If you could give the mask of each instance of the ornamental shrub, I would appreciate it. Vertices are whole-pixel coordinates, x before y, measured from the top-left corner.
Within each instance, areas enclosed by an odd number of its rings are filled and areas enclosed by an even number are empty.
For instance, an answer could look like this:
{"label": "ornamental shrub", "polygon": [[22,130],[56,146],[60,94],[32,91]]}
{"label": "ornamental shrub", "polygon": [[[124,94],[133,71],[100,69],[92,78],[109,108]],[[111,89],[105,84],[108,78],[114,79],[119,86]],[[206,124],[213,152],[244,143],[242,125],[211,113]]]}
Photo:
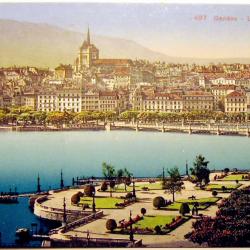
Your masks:
{"label": "ornamental shrub", "polygon": [[141,208],[141,214],[144,216],[146,213],[146,209],[145,208]]}
{"label": "ornamental shrub", "polygon": [[86,185],[84,188],[84,194],[89,197],[92,197],[95,192],[95,187],[92,185]]}
{"label": "ornamental shrub", "polygon": [[215,190],[214,191],[213,189],[212,194],[215,198],[218,194],[219,193]]}
{"label": "ornamental shrub", "polygon": [[157,198],[156,196],[153,200],[153,206],[158,209],[160,209],[160,208],[165,206],[165,199],[163,197],[159,196]]}
{"label": "ornamental shrub", "polygon": [[161,234],[162,231],[160,226],[158,225],[156,226],[155,226],[154,230],[156,234]]}
{"label": "ornamental shrub", "polygon": [[101,186],[101,191],[105,192],[106,190],[107,192],[108,186],[108,185],[106,181],[104,181]]}
{"label": "ornamental shrub", "polygon": [[113,219],[108,219],[106,223],[106,226],[107,230],[111,231],[112,232],[117,228],[117,224],[115,220]]}
{"label": "ornamental shrub", "polygon": [[186,203],[182,203],[179,210],[179,213],[183,215],[183,217],[186,213],[190,213],[190,209],[188,204]]}

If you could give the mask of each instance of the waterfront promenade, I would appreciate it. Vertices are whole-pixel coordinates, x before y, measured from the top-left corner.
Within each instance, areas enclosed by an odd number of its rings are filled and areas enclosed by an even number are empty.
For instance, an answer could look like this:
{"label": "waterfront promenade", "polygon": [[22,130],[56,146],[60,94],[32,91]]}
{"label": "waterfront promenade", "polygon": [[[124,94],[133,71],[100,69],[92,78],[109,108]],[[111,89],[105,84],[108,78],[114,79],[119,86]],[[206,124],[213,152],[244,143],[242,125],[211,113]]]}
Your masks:
{"label": "waterfront promenade", "polygon": [[133,130],[138,132],[141,131],[156,131],[170,133],[172,132],[177,133],[200,134],[221,135],[250,136],[250,123],[234,124],[195,124],[173,123],[131,123],[121,122],[115,121],[117,122],[105,123],[101,122],[97,124],[91,123],[87,123],[82,125],[76,126],[63,126],[59,127],[51,126],[1,126],[0,130],[15,131],[62,131],[85,130],[104,130],[108,131],[117,130]]}
{"label": "waterfront promenade", "polygon": [[[58,232],[51,235],[51,239],[70,239],[70,237],[87,237],[87,232],[89,232],[91,238],[96,238],[128,239],[130,235],[112,234],[107,232],[105,224],[108,219],[115,219],[117,222],[121,220],[129,218],[130,211],[132,212],[132,216],[140,215],[140,211],[143,206],[147,210],[147,215],[179,215],[178,211],[157,210],[153,208],[152,203],[153,198],[157,196],[162,196],[166,199],[171,199],[172,195],[164,193],[164,190],[152,190],[147,192],[137,191],[136,194],[139,202],[133,204],[122,209],[102,209],[104,216],[87,224],[81,225],[78,227],[64,233]],[[193,219],[191,219],[186,222],[173,231],[166,235],[135,235],[136,240],[142,240],[143,245],[150,247],[193,247],[197,247],[199,246],[184,239],[185,234],[191,231]],[[71,205],[71,196],[78,191],[82,191],[81,187],[79,189],[72,189],[51,194],[48,199],[42,204],[48,207],[58,208],[56,209],[62,208],[64,198],[66,199],[67,209],[79,211],[83,208]],[[185,189],[180,193],[176,193],[176,200],[181,199],[185,199],[193,195],[197,198],[212,197],[211,192],[202,190],[195,189],[195,185],[187,181],[184,181]],[[214,216],[217,210],[217,205],[213,205],[208,208],[199,212],[205,215]],[[236,182],[222,181],[213,181],[210,183],[225,185]],[[110,194],[96,191],[96,196],[107,196]],[[217,195],[224,198],[229,196],[229,193],[220,193]],[[249,181],[241,181],[242,187],[249,185]],[[113,193],[113,197],[119,197],[125,193]],[[212,181],[215,173],[212,173],[210,177]]]}

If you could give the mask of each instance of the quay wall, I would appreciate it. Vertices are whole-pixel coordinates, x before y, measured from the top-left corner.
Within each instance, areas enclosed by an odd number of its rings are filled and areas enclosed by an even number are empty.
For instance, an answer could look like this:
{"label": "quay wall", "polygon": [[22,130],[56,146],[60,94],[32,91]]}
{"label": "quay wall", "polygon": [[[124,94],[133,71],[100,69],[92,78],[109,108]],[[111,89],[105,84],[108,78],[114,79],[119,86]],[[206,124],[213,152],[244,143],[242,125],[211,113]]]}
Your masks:
{"label": "quay wall", "polygon": [[[34,205],[34,214],[39,217],[43,219],[45,219],[59,222],[63,222],[64,220],[64,209],[50,207],[43,205],[43,201],[44,202],[49,199],[47,194],[36,199]],[[92,213],[89,211],[84,211],[70,210],[66,209],[66,217],[69,222],[73,221],[80,217],[84,217],[89,215]]]}

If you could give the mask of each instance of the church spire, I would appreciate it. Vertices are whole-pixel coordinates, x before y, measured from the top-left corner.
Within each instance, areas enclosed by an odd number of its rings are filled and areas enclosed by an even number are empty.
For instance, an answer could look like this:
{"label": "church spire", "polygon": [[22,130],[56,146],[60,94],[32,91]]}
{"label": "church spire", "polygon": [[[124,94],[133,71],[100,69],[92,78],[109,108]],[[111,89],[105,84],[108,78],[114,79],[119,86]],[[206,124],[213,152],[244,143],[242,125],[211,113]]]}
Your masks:
{"label": "church spire", "polygon": [[88,25],[87,38],[87,42],[90,46],[90,34],[89,27]]}

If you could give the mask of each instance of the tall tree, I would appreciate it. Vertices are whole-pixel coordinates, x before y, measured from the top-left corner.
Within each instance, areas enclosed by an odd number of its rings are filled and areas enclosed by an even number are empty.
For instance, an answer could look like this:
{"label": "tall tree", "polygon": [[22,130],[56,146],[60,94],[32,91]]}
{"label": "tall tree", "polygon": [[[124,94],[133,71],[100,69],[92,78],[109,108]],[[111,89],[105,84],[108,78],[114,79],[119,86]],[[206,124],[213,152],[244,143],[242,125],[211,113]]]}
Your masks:
{"label": "tall tree", "polygon": [[197,178],[197,182],[201,185],[203,181],[205,185],[209,183],[210,179],[209,181],[210,170],[208,168],[209,161],[206,160],[204,156],[200,155],[197,155],[195,160],[193,164],[194,167],[192,168],[190,168],[191,174],[195,176]]}
{"label": "tall tree", "polygon": [[110,180],[114,179],[115,175],[116,177],[116,172],[114,167],[112,165],[108,164],[105,162],[103,162],[102,165],[102,169],[103,175],[106,179]]}
{"label": "tall tree", "polygon": [[181,181],[181,177],[179,171],[180,170],[176,167],[174,167],[169,170],[167,170],[168,174],[169,174],[169,178],[167,178],[163,179],[162,184],[162,188],[166,190],[168,193],[172,194],[172,199],[174,203],[175,200],[175,194],[176,192],[180,192],[182,188],[183,182]]}

